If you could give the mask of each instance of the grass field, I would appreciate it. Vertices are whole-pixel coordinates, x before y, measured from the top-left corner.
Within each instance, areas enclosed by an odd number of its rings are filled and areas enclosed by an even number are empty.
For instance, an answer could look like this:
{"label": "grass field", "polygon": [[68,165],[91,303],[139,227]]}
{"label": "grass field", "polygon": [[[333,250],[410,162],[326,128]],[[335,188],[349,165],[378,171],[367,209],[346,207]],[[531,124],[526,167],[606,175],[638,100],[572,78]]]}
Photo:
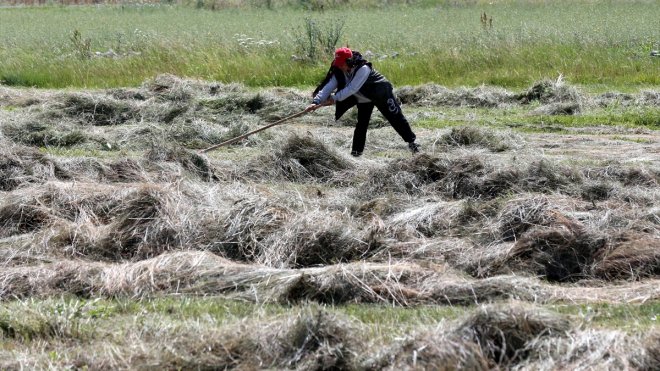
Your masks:
{"label": "grass field", "polygon": [[309,91],[292,88],[258,88],[162,75],[135,88],[46,90],[5,87],[0,88],[0,332],[0,368],[63,369],[205,368],[280,369],[433,369],[442,366],[478,369],[657,369],[660,253],[658,91],[589,93],[561,80],[545,80],[518,91],[486,86],[450,89],[439,85],[408,86],[396,89],[424,149],[414,157],[382,118],[376,114],[363,158],[348,157],[355,113],[335,123],[328,108],[256,135],[246,141],[202,155],[195,151],[241,134],[305,108]]}
{"label": "grass field", "polygon": [[[347,3],[288,3],[199,2],[174,5],[0,7],[0,237],[0,369],[107,369],[492,370],[660,370],[660,58],[649,55],[660,43],[659,1],[446,1],[383,6],[366,0]],[[198,151],[303,110],[309,104],[311,87],[326,71],[329,56],[316,44],[316,60],[301,60],[306,16],[326,31],[345,19],[341,42],[371,53],[376,66],[395,82],[395,92],[423,148],[415,156],[379,113],[374,114],[363,156],[349,156],[356,113],[352,110],[337,122],[329,106],[205,154]],[[482,25],[479,18],[484,11],[494,22]]]}
{"label": "grass field", "polygon": [[[331,55],[316,43],[311,49],[305,26],[312,20],[323,37],[334,27],[343,25],[338,42],[364,52],[371,51],[370,58],[396,85],[415,85],[431,82],[452,87],[484,84],[520,88],[542,79],[563,76],[572,83],[608,90],[627,90],[660,85],[660,58],[650,56],[651,51],[660,49],[660,32],[657,26],[660,10],[659,1],[617,1],[557,2],[520,1],[516,2],[479,2],[459,6],[446,2],[411,5],[335,7],[322,12],[291,6],[270,9],[249,7],[212,10],[184,6],[136,5],[87,7],[0,8],[0,30],[3,40],[0,50],[0,80],[10,85],[46,87],[106,87],[135,86],[161,72],[225,82],[239,82],[253,86],[306,86],[315,84],[324,73]],[[298,57],[313,56],[313,60],[293,61],[292,54]],[[480,18],[484,11],[492,23],[481,24]]]}

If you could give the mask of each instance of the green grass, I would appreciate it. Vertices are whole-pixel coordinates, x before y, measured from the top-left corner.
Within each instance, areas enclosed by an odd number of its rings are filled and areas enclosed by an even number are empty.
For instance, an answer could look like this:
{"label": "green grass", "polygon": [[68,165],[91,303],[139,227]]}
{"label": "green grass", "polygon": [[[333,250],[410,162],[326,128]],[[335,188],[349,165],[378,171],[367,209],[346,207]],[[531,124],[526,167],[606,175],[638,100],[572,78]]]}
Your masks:
{"label": "green grass", "polygon": [[[466,124],[498,128],[509,128],[523,132],[562,132],[569,128],[577,128],[605,126],[611,126],[631,128],[645,128],[655,130],[660,129],[660,109],[653,107],[636,107],[628,109],[621,107],[613,109],[589,109],[584,114],[568,115],[529,115],[533,107],[522,106],[513,108],[500,109],[496,108],[444,107],[434,109],[441,113],[427,118],[421,118],[414,121],[416,127],[436,129],[465,125]],[[414,113],[417,109],[410,108],[407,112]],[[424,112],[429,112],[429,108],[424,108]]]}
{"label": "green grass", "polygon": [[[331,24],[339,19],[346,20],[341,42],[363,52],[372,51],[374,64],[397,85],[413,85],[430,82],[451,86],[490,84],[512,87],[525,87],[538,80],[563,74],[570,83],[629,90],[660,85],[660,59],[648,56],[651,50],[660,48],[657,21],[660,16],[659,1],[612,2],[608,1],[564,2],[516,1],[454,6],[441,2],[407,6],[333,8],[324,12],[310,12],[297,7],[225,9],[215,11],[177,6],[132,6],[9,8],[0,9],[0,79],[10,85],[46,87],[101,87],[134,86],[157,74],[165,73],[259,86],[307,86],[315,84],[326,71],[331,55],[312,63],[292,61],[291,56],[300,54],[295,35],[300,35],[306,17]],[[118,58],[80,58],[88,52],[107,52],[110,48],[124,57]],[[493,18],[493,29],[482,27],[478,18],[483,11]],[[77,43],[72,39],[75,29],[81,33]]]}
{"label": "green grass", "polygon": [[[0,307],[0,331],[27,340],[38,338],[59,336],[68,331],[69,335],[94,333],[96,328],[110,328],[115,324],[119,329],[140,317],[162,316],[170,321],[186,321],[201,318],[219,324],[227,324],[248,319],[266,319],[289,313],[294,309],[313,307],[320,304],[303,304],[293,307],[276,304],[258,304],[221,298],[175,297],[164,297],[138,301],[126,299],[89,299],[67,298],[5,302]],[[435,306],[421,306],[406,308],[380,305],[353,304],[344,306],[324,306],[325,310],[349,317],[365,326],[377,337],[395,337],[417,329],[436,325],[440,322],[460,319],[471,312],[475,307]],[[651,301],[640,304],[567,304],[545,305],[547,309],[571,316],[576,320],[576,324],[583,323],[588,326],[623,330],[631,333],[650,330],[657,327],[660,322],[660,301]]]}

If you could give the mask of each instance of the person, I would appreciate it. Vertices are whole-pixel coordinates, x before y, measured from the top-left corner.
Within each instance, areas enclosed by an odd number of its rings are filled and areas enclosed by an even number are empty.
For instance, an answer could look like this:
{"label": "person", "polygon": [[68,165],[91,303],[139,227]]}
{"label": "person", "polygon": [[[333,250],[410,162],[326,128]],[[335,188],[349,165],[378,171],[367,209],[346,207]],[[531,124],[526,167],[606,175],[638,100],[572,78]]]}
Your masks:
{"label": "person", "polygon": [[337,49],[331,66],[326,76],[313,93],[313,102],[306,109],[307,113],[327,105],[335,105],[335,120],[339,119],[344,113],[354,106],[357,106],[357,123],[354,131],[351,154],[356,157],[361,156],[365,146],[367,130],[374,106],[378,109],[401,137],[408,144],[408,148],[414,153],[420,152],[420,147],[416,141],[416,137],[403,113],[399,104],[394,96],[392,84],[380,73],[373,68],[372,64],[363,58],[361,54],[346,47]]}

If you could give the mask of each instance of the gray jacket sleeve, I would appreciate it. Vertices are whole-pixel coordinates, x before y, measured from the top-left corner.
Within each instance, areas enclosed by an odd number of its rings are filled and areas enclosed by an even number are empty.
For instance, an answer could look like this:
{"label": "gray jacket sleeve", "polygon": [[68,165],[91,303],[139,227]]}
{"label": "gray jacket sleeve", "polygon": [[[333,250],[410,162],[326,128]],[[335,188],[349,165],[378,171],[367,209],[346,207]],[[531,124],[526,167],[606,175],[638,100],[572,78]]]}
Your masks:
{"label": "gray jacket sleeve", "polygon": [[333,91],[337,88],[338,84],[336,79],[333,75],[330,80],[328,82],[317,94],[314,98],[313,101],[314,104],[319,104],[326,101],[330,96]]}
{"label": "gray jacket sleeve", "polygon": [[368,78],[371,71],[368,65],[363,65],[357,70],[355,72],[351,80],[344,89],[337,92],[334,97],[335,101],[342,101],[347,98],[357,93],[364,84]]}

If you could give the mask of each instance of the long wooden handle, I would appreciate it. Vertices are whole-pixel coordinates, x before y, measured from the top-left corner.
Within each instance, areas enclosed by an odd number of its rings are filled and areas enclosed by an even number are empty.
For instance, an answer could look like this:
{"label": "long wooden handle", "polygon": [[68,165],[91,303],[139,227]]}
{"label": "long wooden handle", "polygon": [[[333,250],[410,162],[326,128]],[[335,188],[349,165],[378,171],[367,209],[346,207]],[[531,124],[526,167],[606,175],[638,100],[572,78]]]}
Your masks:
{"label": "long wooden handle", "polygon": [[236,142],[258,132],[265,130],[269,128],[283,123],[294,118],[301,116],[308,112],[307,110],[291,115],[273,123],[267,125],[263,127],[223,142],[212,146],[200,151],[200,153],[206,153],[222,146]]}

